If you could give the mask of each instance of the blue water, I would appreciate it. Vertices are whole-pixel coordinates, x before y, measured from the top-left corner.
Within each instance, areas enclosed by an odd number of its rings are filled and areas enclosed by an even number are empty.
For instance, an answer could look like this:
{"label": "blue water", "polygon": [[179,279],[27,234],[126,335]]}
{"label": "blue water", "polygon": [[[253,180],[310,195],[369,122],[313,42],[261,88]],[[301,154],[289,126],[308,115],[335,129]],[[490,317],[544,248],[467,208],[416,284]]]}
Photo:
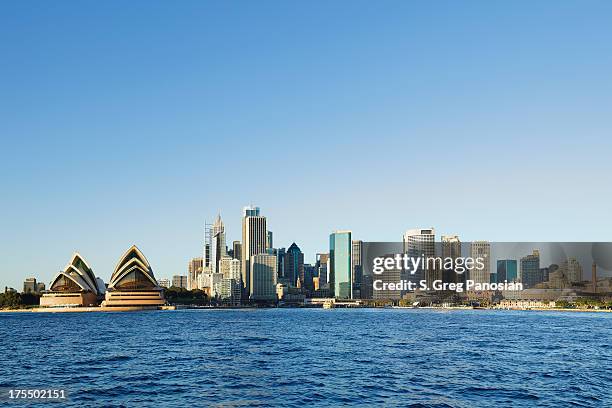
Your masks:
{"label": "blue water", "polygon": [[66,406],[336,406],[357,405],[378,406],[451,407],[612,406],[612,314],[502,311],[446,311],[395,309],[326,310],[318,309],[268,309],[264,310],[220,310],[119,313],[70,313],[62,314],[0,313],[0,387],[29,388],[65,388],[70,394]]}

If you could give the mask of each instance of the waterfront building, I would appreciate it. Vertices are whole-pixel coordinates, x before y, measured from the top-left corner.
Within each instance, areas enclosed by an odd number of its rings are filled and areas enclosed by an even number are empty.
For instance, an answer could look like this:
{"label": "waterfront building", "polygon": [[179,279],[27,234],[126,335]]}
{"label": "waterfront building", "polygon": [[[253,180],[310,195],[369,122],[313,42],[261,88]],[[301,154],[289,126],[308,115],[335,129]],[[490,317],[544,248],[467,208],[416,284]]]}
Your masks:
{"label": "waterfront building", "polygon": [[260,254],[252,254],[250,257],[251,264],[250,268],[249,289],[250,299],[254,301],[272,301],[276,300],[277,268],[277,261],[276,256],[269,254],[262,253]]}
{"label": "waterfront building", "polygon": [[134,245],[126,251],[117,264],[111,277],[104,301],[102,305],[107,307],[124,306],[155,307],[161,306],[165,304],[162,287],[160,288],[154,276],[152,268],[142,252]]}
{"label": "waterfront building", "polygon": [[220,215],[219,213],[216,219],[210,230],[211,238],[210,237],[211,247],[211,259],[210,264],[212,273],[218,273],[219,263],[221,258],[227,255],[226,250],[225,227]]}
{"label": "waterfront building", "polygon": [[242,248],[241,241],[233,241],[232,248],[233,246],[233,257],[236,259],[241,260],[242,258]]}
{"label": "waterfront building", "polygon": [[37,293],[37,281],[35,277],[29,277],[24,280],[23,289],[23,293]]}
{"label": "waterfront building", "polygon": [[316,261],[315,266],[317,273],[318,278],[319,276],[319,285],[320,289],[329,287],[329,253],[316,253]]}
{"label": "waterfront building", "polygon": [[49,291],[41,296],[40,303],[40,307],[65,306],[88,306],[97,305],[104,294],[105,288],[104,282],[95,276],[94,272],[80,254],[75,253],[64,269],[56,274],[49,287]]}
{"label": "waterfront building", "polygon": [[505,259],[503,260],[497,260],[496,272],[497,278],[496,282],[503,283],[504,281],[511,282],[518,282],[517,261],[512,259]]}
{"label": "waterfront building", "polygon": [[304,270],[303,286],[302,287],[308,291],[313,291],[314,289],[314,279],[317,275],[315,266],[314,265],[308,264],[304,264],[303,268]]}
{"label": "waterfront building", "polygon": [[483,264],[483,268],[473,268],[469,273],[469,279],[474,281],[476,283],[490,283],[490,265],[491,259],[490,243],[487,241],[474,241],[470,243],[470,256],[474,259],[480,258]]}
{"label": "waterfront building", "polygon": [[198,257],[191,259],[188,265],[188,274],[187,289],[192,290],[198,288],[198,279],[199,275],[203,272],[204,262],[204,257]]}
{"label": "waterfront building", "polygon": [[534,250],[532,254],[521,258],[520,261],[520,279],[525,289],[532,288],[539,283],[543,282],[543,278],[542,273],[540,269],[540,258],[538,250]]}
{"label": "waterfront building", "polygon": [[172,278],[172,287],[187,289],[187,276],[183,275],[174,275]]}
{"label": "waterfront building", "polygon": [[[392,300],[398,300],[402,298],[402,289],[398,288],[390,289],[388,284],[395,284],[401,281],[402,274],[402,270],[394,267],[395,268],[385,268],[382,274],[372,277],[373,286],[372,291],[372,298],[381,300],[385,299]],[[395,255],[388,254],[384,257],[392,257]]]}
{"label": "waterfront building", "polygon": [[267,222],[266,217],[261,216],[259,207],[248,206],[243,209],[242,228],[242,282],[243,286],[249,295],[251,295],[251,287],[250,276],[251,278],[250,268],[252,263],[250,258],[254,255],[265,254],[266,250],[267,234]]}
{"label": "waterfront building", "polygon": [[575,257],[570,257],[565,260],[560,266],[560,268],[570,283],[577,283],[582,282],[583,278],[583,274],[582,267]]}
{"label": "waterfront building", "polygon": [[351,265],[351,277],[353,288],[353,298],[360,298],[360,289],[362,281],[363,271],[363,241],[359,240],[352,240]]}
{"label": "waterfront building", "polygon": [[[424,229],[419,228],[407,230],[403,236],[403,247],[406,254],[411,257],[423,257],[428,258],[435,257],[435,228],[430,228]],[[424,279],[427,281],[427,286],[432,287],[433,281],[437,279],[438,272],[435,267],[430,265],[430,267],[419,267],[415,272],[409,270],[407,275],[411,281],[418,282]]]}
{"label": "waterfront building", "polygon": [[334,297],[340,299],[352,299],[352,276],[351,269],[352,235],[352,231],[334,231],[330,236],[330,251],[329,256],[330,264],[329,277],[330,287],[333,292]]}
{"label": "waterfront building", "polygon": [[[447,258],[453,259],[453,265],[455,265],[454,261],[462,256],[461,243],[458,235],[441,235],[441,247],[442,253],[441,257],[445,260]],[[459,273],[453,268],[444,268],[444,264],[441,277],[444,282],[455,283],[464,282],[466,273],[465,272]]]}
{"label": "waterfront building", "polygon": [[303,286],[304,280],[304,255],[298,246],[293,242],[292,245],[288,248],[284,257],[284,270],[283,277],[288,283],[289,288],[298,286],[298,280],[300,281],[299,285]]}

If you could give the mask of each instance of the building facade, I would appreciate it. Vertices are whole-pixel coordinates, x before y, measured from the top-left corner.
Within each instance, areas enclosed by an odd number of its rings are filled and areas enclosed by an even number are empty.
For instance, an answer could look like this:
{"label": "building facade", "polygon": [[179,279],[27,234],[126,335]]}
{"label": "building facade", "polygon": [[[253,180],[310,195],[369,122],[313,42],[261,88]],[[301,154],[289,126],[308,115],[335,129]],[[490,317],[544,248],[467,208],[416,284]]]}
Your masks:
{"label": "building facade", "polygon": [[334,297],[340,299],[352,299],[352,273],[351,269],[352,235],[352,231],[335,231],[330,236],[330,249],[329,256],[330,264],[329,277],[330,287],[333,292]]}
{"label": "building facade", "polygon": [[276,256],[269,254],[255,254],[250,256],[251,264],[250,268],[249,289],[249,294],[252,301],[276,301],[277,267],[277,261]]}
{"label": "building facade", "polygon": [[267,222],[266,217],[260,215],[260,207],[244,207],[242,222],[242,254],[241,258],[242,262],[242,282],[243,286],[249,295],[252,287],[250,280],[251,276],[250,268],[252,263],[251,256],[266,253],[267,237]]}

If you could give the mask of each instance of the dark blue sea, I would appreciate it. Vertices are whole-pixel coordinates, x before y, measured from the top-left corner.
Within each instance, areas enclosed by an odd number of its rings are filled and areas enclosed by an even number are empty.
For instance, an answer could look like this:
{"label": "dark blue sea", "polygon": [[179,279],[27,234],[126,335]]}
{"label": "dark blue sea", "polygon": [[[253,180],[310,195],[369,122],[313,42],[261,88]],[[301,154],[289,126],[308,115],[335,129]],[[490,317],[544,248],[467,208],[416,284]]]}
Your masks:
{"label": "dark blue sea", "polygon": [[[398,309],[262,309],[258,310],[196,310],[118,313],[0,313],[0,388],[64,388],[69,398],[61,406],[169,406],[380,406],[423,407],[522,407],[543,406],[612,407],[612,314],[598,313],[536,312],[471,310],[448,311]],[[0,402],[8,406],[19,405],[12,402]],[[48,402],[37,406],[59,406]]]}

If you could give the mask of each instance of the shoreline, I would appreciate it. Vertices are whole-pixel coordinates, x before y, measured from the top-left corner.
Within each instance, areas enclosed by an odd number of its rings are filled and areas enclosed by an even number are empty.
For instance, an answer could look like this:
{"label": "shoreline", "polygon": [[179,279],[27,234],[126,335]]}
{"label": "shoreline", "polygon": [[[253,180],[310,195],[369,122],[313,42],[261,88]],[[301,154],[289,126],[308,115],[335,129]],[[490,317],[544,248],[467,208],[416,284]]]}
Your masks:
{"label": "shoreline", "polygon": [[[236,307],[189,307],[177,305],[166,305],[168,306],[156,307],[129,306],[123,307],[76,307],[54,308],[40,308],[12,309],[0,309],[0,313],[75,313],[108,312],[158,311],[191,310],[246,310],[269,309],[325,309],[322,307],[290,307],[286,308],[270,307],[252,307],[248,306]],[[455,311],[461,310],[514,311],[533,311],[540,312],[544,311],[563,312],[581,312],[612,313],[612,309],[561,308],[511,308],[489,307],[439,307],[425,306],[419,307],[403,306],[381,307],[362,307],[352,307],[349,309],[399,309]]]}

